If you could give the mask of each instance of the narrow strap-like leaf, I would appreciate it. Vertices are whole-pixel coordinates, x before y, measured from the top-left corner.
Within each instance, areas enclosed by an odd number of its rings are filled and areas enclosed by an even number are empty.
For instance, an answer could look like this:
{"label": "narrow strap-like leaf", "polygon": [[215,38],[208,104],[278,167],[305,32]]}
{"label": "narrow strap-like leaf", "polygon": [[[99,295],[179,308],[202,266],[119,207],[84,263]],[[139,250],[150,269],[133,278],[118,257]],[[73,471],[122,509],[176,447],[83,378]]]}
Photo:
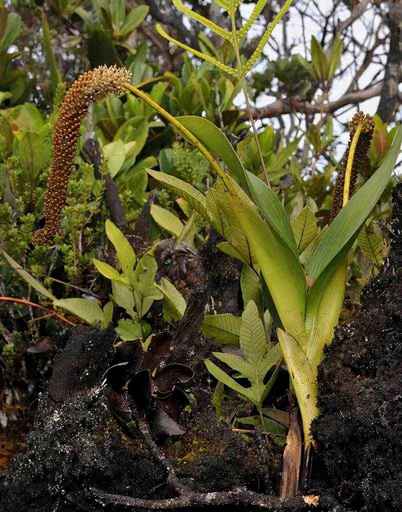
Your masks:
{"label": "narrow strap-like leaf", "polygon": [[172,0],[172,2],[177,9],[185,15],[195,20],[203,25],[208,28],[216,34],[225,39],[231,42],[232,38],[231,33],[225,29],[221,27],[212,21],[189,8],[189,7],[185,6],[181,0]]}
{"label": "narrow strap-like leaf", "polygon": [[183,43],[169,35],[162,27],[159,23],[156,26],[156,30],[159,34],[170,42],[183,49],[191,53],[197,57],[217,67],[223,71],[233,76],[237,76],[238,73],[236,69],[226,65],[215,58],[205,53],[199,51]]}

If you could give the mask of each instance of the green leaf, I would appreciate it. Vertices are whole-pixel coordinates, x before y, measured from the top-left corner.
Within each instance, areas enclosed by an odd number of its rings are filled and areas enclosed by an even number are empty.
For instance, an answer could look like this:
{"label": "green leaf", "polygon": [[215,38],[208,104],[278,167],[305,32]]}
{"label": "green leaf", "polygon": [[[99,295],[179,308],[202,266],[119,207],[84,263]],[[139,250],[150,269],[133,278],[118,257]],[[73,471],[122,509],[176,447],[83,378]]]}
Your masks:
{"label": "green leaf", "polygon": [[400,148],[402,141],[402,127],[399,127],[395,135],[393,143],[388,153],[380,167],[371,177],[352,197],[345,207],[341,209],[337,216],[330,225],[323,233],[316,248],[306,266],[307,275],[316,280],[322,272],[358,231],[364,223],[372,210],[380,198],[388,183],[392,174],[396,161],[400,153]]}
{"label": "green leaf", "polygon": [[222,159],[237,182],[241,185],[243,189],[247,190],[247,184],[245,174],[245,170],[236,152],[224,133],[210,121],[208,119],[196,116],[180,116],[176,119],[196,136],[210,152]]}
{"label": "green leaf", "polygon": [[150,213],[155,222],[162,228],[172,234],[176,237],[179,237],[182,232],[184,226],[180,219],[174,214],[168,210],[159,206],[155,204],[151,204]]}
{"label": "green leaf", "polygon": [[148,170],[148,174],[153,178],[180,195],[184,197],[193,208],[205,218],[209,218],[204,195],[191,185],[180,179],[165,173],[151,170]]}
{"label": "green leaf", "polygon": [[229,353],[213,352],[214,357],[215,357],[219,360],[227,365],[235,371],[240,373],[242,377],[246,377],[248,380],[252,381],[254,376],[254,370],[253,366],[244,359],[238,355]]}
{"label": "green leaf", "polygon": [[18,14],[14,13],[9,13],[4,7],[0,7],[0,52],[5,52],[14,42],[19,36],[21,32],[22,28],[22,22],[21,18]]}
{"label": "green leaf", "polygon": [[311,41],[311,48],[312,64],[315,75],[318,80],[324,81],[328,80],[329,76],[329,66],[328,59],[323,49],[315,37],[316,36],[312,36]]}
{"label": "green leaf", "polygon": [[338,67],[340,63],[343,49],[343,42],[337,33],[330,52],[328,58],[329,69],[328,70],[328,80],[332,80]]}
{"label": "green leaf", "polygon": [[312,242],[319,232],[315,215],[307,205],[295,218],[292,222],[292,226],[297,246],[300,253]]}
{"label": "green leaf", "polygon": [[86,322],[91,325],[102,324],[104,320],[104,314],[101,308],[98,303],[94,300],[79,298],[70,298],[66,299],[55,300],[52,304],[56,307],[59,307],[72,313]]}
{"label": "green leaf", "polygon": [[358,238],[358,244],[364,255],[373,263],[378,266],[382,264],[384,257],[384,239],[378,227],[374,224],[371,231],[368,226],[364,226],[360,232]]}
{"label": "green leaf", "polygon": [[244,396],[250,400],[252,396],[248,389],[243,387],[239,384],[225,372],[221,369],[214,363],[210,360],[206,360],[205,364],[209,372],[219,381],[231,389]]}
{"label": "green leaf", "polygon": [[176,321],[180,320],[183,316],[185,312],[186,308],[186,302],[183,296],[177,288],[166,278],[162,278],[160,284],[155,286],[163,293],[164,299],[164,310],[167,318],[165,319],[168,321]]}
{"label": "green leaf", "polygon": [[133,268],[136,262],[136,256],[133,248],[130,243],[118,227],[108,219],[105,224],[106,234],[109,240],[113,245],[115,249],[119,263],[120,263],[123,272],[126,276],[130,276],[133,270]]}
{"label": "green leaf", "polygon": [[252,300],[257,306],[260,312],[262,310],[262,304],[261,285],[259,277],[253,269],[247,265],[243,265],[241,273],[240,282],[244,308]]}
{"label": "green leaf", "polygon": [[251,196],[260,210],[264,218],[270,225],[273,230],[278,234],[281,239],[296,256],[298,254],[297,247],[287,213],[277,194],[272,191],[260,178],[251,173],[247,172],[247,180]]}
{"label": "green leaf", "polygon": [[106,167],[112,178],[116,176],[121,169],[124,163],[126,156],[127,151],[126,148],[126,144],[120,139],[105,145],[103,149]]}
{"label": "green leaf", "polygon": [[257,366],[265,355],[268,348],[264,326],[259,314],[257,306],[253,301],[249,301],[242,315],[240,331],[240,346],[245,357],[248,362],[255,366]]}
{"label": "green leaf", "polygon": [[135,303],[132,290],[126,285],[117,281],[112,281],[112,297],[115,303],[119,306],[123,308],[132,318],[136,319],[137,316],[134,310]]}
{"label": "green leaf", "polygon": [[243,232],[247,237],[253,257],[253,261],[257,262],[268,288],[276,309],[282,323],[288,331],[298,338],[304,334],[305,296],[305,276],[298,258],[261,217],[252,203],[242,190],[233,180],[230,184],[232,195],[229,200],[231,210],[236,214],[242,227]]}
{"label": "green leaf", "polygon": [[118,325],[115,330],[119,337],[124,341],[134,341],[142,338],[142,331],[140,323],[136,321],[128,319],[119,320]]}
{"label": "green leaf", "polygon": [[316,369],[312,368],[308,360],[304,351],[294,338],[284,331],[278,328],[278,338],[296,395],[302,418],[305,443],[306,448],[310,446],[312,442],[311,423],[318,415],[317,400],[317,380]]}
{"label": "green leaf", "polygon": [[113,319],[114,306],[112,301],[108,301],[103,308],[103,313],[104,317],[103,319],[102,328],[105,329],[109,326]]}
{"label": "green leaf", "polygon": [[[122,277],[119,272],[110,265],[105,262],[98,260],[95,258],[92,259],[93,263],[99,273],[108,279],[113,281],[117,281],[124,282]],[[126,284],[128,284],[128,281],[126,281]]]}
{"label": "green leaf", "polygon": [[240,327],[241,323],[241,318],[228,313],[223,314],[211,315],[205,315],[202,325],[202,331],[205,336],[211,338],[220,343],[237,345],[239,342]]}
{"label": "green leaf", "polygon": [[10,256],[3,250],[2,253],[10,265],[20,276],[30,286],[36,290],[40,294],[53,301],[57,300],[55,296],[48,290],[37,280],[33,277],[26,271]]}
{"label": "green leaf", "polygon": [[119,35],[124,38],[128,36],[143,22],[149,11],[149,7],[146,5],[139,5],[139,6],[132,8],[130,12],[127,16],[124,24],[122,28],[119,32]]}

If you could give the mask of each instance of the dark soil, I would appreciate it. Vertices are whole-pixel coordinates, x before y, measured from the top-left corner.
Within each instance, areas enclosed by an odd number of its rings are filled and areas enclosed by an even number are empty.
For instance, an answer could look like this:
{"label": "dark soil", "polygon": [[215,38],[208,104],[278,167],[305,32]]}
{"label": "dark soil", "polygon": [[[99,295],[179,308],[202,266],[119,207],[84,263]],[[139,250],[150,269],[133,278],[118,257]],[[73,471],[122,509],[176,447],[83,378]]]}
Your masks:
{"label": "dark soil", "polygon": [[319,444],[318,454],[316,458],[316,476],[344,507],[338,509],[364,512],[402,512],[402,257],[402,184],[394,191],[394,218],[391,228],[392,242],[390,255],[382,272],[366,289],[362,301],[363,305],[360,313],[354,321],[338,329],[335,341],[329,349],[319,371],[319,405],[321,414],[314,426],[314,434]]}
{"label": "dark soil", "polygon": [[[211,404],[211,390],[202,361],[209,349],[205,340],[192,336],[197,349],[196,354],[180,329],[161,338],[160,348],[142,362],[133,351],[122,356],[129,364],[104,387],[105,371],[118,361],[112,348],[114,333],[88,329],[75,330],[56,356],[48,391],[41,395],[34,427],[28,439],[26,451],[15,458],[7,473],[0,477],[0,511],[5,512],[52,512],[141,510],[117,505],[102,506],[90,492],[93,487],[105,492],[150,500],[163,499],[173,495],[167,483],[167,466],[152,451],[140,426],[128,432],[112,413],[110,397],[117,395],[122,414],[131,414],[130,385],[128,396],[120,385],[137,373],[140,363],[149,370],[165,359],[163,367],[185,370],[184,365],[190,366],[196,375],[184,394],[179,385],[173,392],[185,398],[176,408],[168,405],[173,395],[155,400],[144,406],[147,415],[162,409],[186,432],[179,436],[166,435],[158,438],[180,481],[194,492],[223,491],[241,487],[270,497],[277,494],[280,477],[281,449],[267,438],[244,437],[219,421]],[[319,403],[321,415],[313,426],[318,445],[314,458],[311,483],[305,494],[320,495],[319,507],[311,507],[301,504],[275,502],[269,510],[340,512],[400,512],[402,508],[402,338],[401,334],[402,314],[402,185],[396,189],[391,254],[382,272],[365,291],[361,312],[354,321],[338,329],[335,341],[328,351],[319,373]],[[203,306],[205,287],[201,282],[198,298],[185,325],[198,324],[198,302]],[[251,512],[259,507],[232,504],[219,509]],[[151,371],[148,380],[157,379]],[[218,510],[214,505],[205,510]]]}

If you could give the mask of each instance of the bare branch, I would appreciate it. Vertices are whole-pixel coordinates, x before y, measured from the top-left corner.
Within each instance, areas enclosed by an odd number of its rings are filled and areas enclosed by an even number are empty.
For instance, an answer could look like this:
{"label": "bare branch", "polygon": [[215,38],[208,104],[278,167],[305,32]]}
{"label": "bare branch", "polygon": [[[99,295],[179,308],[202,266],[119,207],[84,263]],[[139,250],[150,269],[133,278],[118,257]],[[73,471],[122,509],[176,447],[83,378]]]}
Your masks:
{"label": "bare branch", "polygon": [[[383,86],[382,82],[368,88],[351,92],[344,95],[338,99],[327,103],[310,103],[297,98],[291,98],[287,100],[282,99],[276,100],[268,105],[260,109],[253,109],[251,113],[253,117],[259,119],[276,117],[297,112],[307,114],[328,113],[332,113],[350,104],[356,104],[380,95]],[[241,118],[247,120],[247,113],[243,111]]]}
{"label": "bare branch", "polygon": [[302,497],[300,497],[283,500],[275,496],[268,496],[260,494],[241,488],[233,490],[220,492],[194,493],[186,494],[178,497],[156,500],[150,500],[130,497],[121,495],[109,494],[92,487],[91,491],[97,502],[103,505],[113,504],[135,509],[162,510],[175,510],[184,508],[201,507],[209,507],[214,510],[218,507],[230,505],[235,506],[253,506],[257,507],[261,510],[271,510],[278,507],[287,509],[304,510],[308,510],[307,500]]}

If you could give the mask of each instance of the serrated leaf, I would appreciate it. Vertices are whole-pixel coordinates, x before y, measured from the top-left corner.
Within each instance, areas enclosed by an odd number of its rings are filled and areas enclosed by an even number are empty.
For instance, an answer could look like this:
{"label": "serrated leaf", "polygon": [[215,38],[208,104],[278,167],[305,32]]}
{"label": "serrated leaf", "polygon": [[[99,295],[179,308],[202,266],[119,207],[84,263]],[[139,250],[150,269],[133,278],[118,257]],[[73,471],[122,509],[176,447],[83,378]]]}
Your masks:
{"label": "serrated leaf", "polygon": [[133,270],[133,268],[136,262],[136,256],[133,248],[129,242],[121,231],[114,223],[109,220],[105,222],[106,234],[109,240],[113,245],[115,249],[117,257],[123,272],[125,275],[130,276]]}
{"label": "serrated leaf", "polygon": [[72,313],[78,317],[85,321],[91,325],[102,325],[104,318],[104,314],[101,307],[99,305],[95,300],[86,299],[82,298],[70,298],[66,299],[55,300],[52,304],[56,307],[59,307]]}
{"label": "serrated leaf", "polygon": [[180,219],[174,214],[168,210],[159,206],[155,204],[151,204],[150,213],[155,222],[162,228],[172,234],[176,237],[179,237],[182,232],[184,226]]}
{"label": "serrated leaf", "polygon": [[308,245],[312,242],[319,232],[316,218],[314,214],[308,206],[305,206],[302,210],[291,222],[292,227],[295,239],[298,249],[300,253],[304,251]]}
{"label": "serrated leaf", "polygon": [[202,333],[207,337],[211,338],[220,343],[237,345],[239,342],[240,327],[241,323],[241,318],[231,314],[225,313],[226,314],[209,315],[205,315],[202,325]]}
{"label": "serrated leaf", "polygon": [[240,330],[240,346],[246,360],[253,365],[258,365],[261,360],[265,355],[268,347],[263,323],[260,318],[257,306],[253,301],[249,301],[242,315]]}
{"label": "serrated leaf", "polygon": [[27,284],[33,288],[40,294],[53,301],[58,299],[37,280],[26,271],[10,256],[3,250],[2,252],[4,256],[10,265],[20,276]]}

